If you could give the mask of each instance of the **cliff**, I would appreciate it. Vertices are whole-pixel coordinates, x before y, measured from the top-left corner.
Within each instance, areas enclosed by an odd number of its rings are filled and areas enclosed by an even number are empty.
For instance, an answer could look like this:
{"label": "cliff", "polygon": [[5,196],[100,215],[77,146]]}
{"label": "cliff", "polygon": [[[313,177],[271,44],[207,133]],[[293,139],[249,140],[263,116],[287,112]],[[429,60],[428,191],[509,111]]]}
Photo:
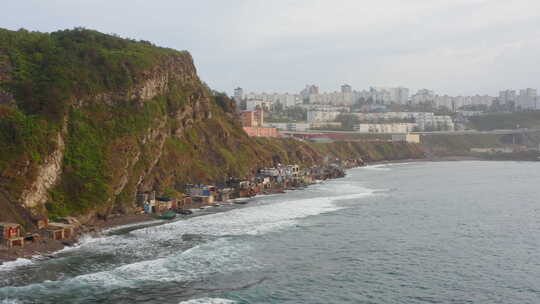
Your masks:
{"label": "cliff", "polygon": [[138,42],[83,29],[75,29],[48,34],[32,32],[0,30],[0,141],[0,221],[16,221],[32,228],[32,219],[41,216],[57,217],[75,214],[83,220],[131,210],[134,206],[136,191],[156,190],[162,193],[178,190],[183,183],[221,181],[230,176],[238,177],[249,176],[258,168],[279,163],[298,163],[306,166],[316,164],[329,157],[352,158],[362,157],[368,160],[411,158],[421,157],[423,153],[417,146],[384,142],[367,144],[346,142],[327,144],[312,144],[289,139],[252,139],[244,133],[235,112],[235,103],[222,94],[214,93],[199,79],[190,54],[156,46],[144,41]]}

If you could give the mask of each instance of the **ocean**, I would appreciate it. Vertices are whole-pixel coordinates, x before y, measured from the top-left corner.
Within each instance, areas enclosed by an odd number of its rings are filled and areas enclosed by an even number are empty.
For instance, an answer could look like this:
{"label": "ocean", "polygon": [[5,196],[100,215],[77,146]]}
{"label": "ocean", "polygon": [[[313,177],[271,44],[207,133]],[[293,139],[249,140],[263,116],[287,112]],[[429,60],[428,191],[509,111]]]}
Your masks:
{"label": "ocean", "polygon": [[112,230],[100,237],[82,239],[78,246],[65,249],[55,254],[55,258],[39,257],[28,260],[22,259],[0,265],[0,303],[189,303],[536,303],[540,303],[540,163],[463,161],[459,162],[420,162],[379,165],[349,170],[347,177],[311,186],[305,190],[252,198],[249,204],[211,208],[203,211],[206,215],[148,226],[131,226]]}

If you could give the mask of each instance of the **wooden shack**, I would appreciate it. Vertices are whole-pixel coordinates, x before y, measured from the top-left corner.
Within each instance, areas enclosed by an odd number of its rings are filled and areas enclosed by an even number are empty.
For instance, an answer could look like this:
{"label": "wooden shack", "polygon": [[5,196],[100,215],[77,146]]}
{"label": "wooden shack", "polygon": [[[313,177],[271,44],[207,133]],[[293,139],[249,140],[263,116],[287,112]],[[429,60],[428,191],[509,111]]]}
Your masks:
{"label": "wooden shack", "polygon": [[64,236],[64,232],[63,228],[59,227],[51,226],[49,226],[45,228],[44,233],[47,238],[53,240],[63,240]]}
{"label": "wooden shack", "polygon": [[75,233],[75,229],[74,225],[62,223],[51,222],[47,228],[46,229],[48,232],[49,238],[53,239],[54,240],[59,240],[68,239],[74,237]]}
{"label": "wooden shack", "polygon": [[24,239],[22,236],[22,229],[20,225],[15,223],[0,222],[0,242],[9,248],[16,246],[24,246]]}
{"label": "wooden shack", "polygon": [[28,233],[25,237],[24,235],[24,240],[25,244],[38,242],[39,241],[42,239],[41,235],[38,233]]}
{"label": "wooden shack", "polygon": [[192,208],[192,202],[193,204],[192,197],[188,196],[187,196],[185,197],[184,198],[182,202],[181,208],[183,209],[187,209]]}
{"label": "wooden shack", "polygon": [[173,208],[172,200],[171,200],[167,198],[157,198],[156,201],[156,212],[160,213],[163,212],[167,211]]}
{"label": "wooden shack", "polygon": [[229,200],[230,198],[231,200],[232,190],[234,189],[226,188],[224,189],[219,190],[218,194],[217,201],[221,201],[224,202]]}

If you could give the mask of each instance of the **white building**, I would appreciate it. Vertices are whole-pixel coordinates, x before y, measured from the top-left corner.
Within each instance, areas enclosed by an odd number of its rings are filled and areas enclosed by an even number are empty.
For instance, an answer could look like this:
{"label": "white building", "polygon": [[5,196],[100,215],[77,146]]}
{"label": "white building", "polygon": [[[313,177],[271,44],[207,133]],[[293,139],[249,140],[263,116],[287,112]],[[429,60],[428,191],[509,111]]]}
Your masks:
{"label": "white building", "polygon": [[515,103],[516,103],[517,99],[517,94],[515,90],[505,90],[499,92],[499,101],[504,104]]}
{"label": "white building", "polygon": [[434,91],[426,89],[421,89],[415,94],[411,97],[412,103],[415,104],[423,103],[427,102],[434,101],[435,97]]}
{"label": "white building", "polygon": [[299,95],[289,94],[290,93],[286,93],[284,94],[280,94],[277,96],[277,100],[274,101],[280,103],[286,108],[294,107],[297,105],[302,104],[302,101]]}
{"label": "white building", "polygon": [[455,111],[461,107],[466,106],[477,105],[481,105],[490,106],[494,102],[496,98],[492,96],[485,95],[463,96],[450,96],[446,95],[442,96],[436,95],[433,97],[433,101],[436,107],[440,107],[443,106],[448,108],[451,110]]}
{"label": "white building", "polygon": [[391,102],[393,102],[399,104],[407,104],[409,99],[409,89],[407,88],[402,87],[398,87],[396,88],[388,88],[387,90],[389,91],[390,95]]}
{"label": "white building", "polygon": [[234,89],[234,99],[238,104],[244,97],[243,89],[239,87],[238,87]]}
{"label": "white building", "polygon": [[298,122],[278,123],[271,122],[269,123],[265,123],[265,127],[269,127],[276,128],[279,130],[288,131],[300,131],[300,132],[309,130],[310,128],[310,124],[308,123]]}
{"label": "white building", "polygon": [[415,143],[419,144],[420,142],[420,135],[416,134],[413,134],[408,133],[404,134],[396,134],[392,135],[392,141],[395,142],[400,142]]}
{"label": "white building", "polygon": [[321,105],[317,104],[307,104],[305,105],[300,105],[298,106],[309,110],[316,111],[345,112],[350,112],[350,107],[344,106]]}
{"label": "white building", "polygon": [[316,129],[335,128],[340,128],[342,127],[342,123],[340,122],[310,122],[310,129]]}
{"label": "white building", "polygon": [[407,133],[411,132],[415,129],[416,125],[415,123],[362,123],[354,126],[355,130],[361,133]]}
{"label": "white building", "polygon": [[442,115],[435,115],[432,116],[417,117],[415,121],[419,129],[424,131],[429,129],[436,130],[451,131],[455,130],[455,126],[453,121],[450,116]]}
{"label": "white building", "polygon": [[364,91],[360,92],[361,97],[362,97],[366,100],[371,100],[374,102],[372,103],[381,104],[390,104],[392,100],[392,99],[391,95],[389,91],[383,88],[377,88],[371,87],[368,91]]}
{"label": "white building", "polygon": [[379,113],[354,113],[361,122],[368,122],[371,124],[382,124],[386,122],[397,121],[395,120],[402,121],[403,123],[410,122],[408,123],[414,122],[418,129],[423,131],[427,129],[442,130],[446,130],[451,131],[455,129],[454,122],[450,116],[442,115],[436,115],[431,112],[383,112]]}
{"label": "white building", "polygon": [[345,84],[341,86],[341,93],[352,93],[352,87],[350,85],[346,84]]}
{"label": "white building", "polygon": [[306,86],[300,93],[303,99],[310,99],[308,98],[312,95],[318,95],[319,93],[319,87],[315,85],[306,85]]}
{"label": "white building", "polygon": [[415,120],[418,118],[433,117],[435,113],[429,112],[375,112],[371,113],[355,113],[359,120],[361,121],[378,122],[382,122],[392,120]]}
{"label": "white building", "polygon": [[317,111],[311,110],[307,112],[307,121],[310,122],[323,122],[334,121],[341,113],[342,112],[334,111]]}
{"label": "white building", "polygon": [[313,94],[309,95],[308,99],[310,104],[329,105],[342,105],[351,106],[353,103],[353,97],[354,99],[353,93],[332,92],[328,93],[324,93],[320,94]]}
{"label": "white building", "polygon": [[528,89],[524,89],[520,90],[520,93],[517,99],[517,107],[523,110],[532,109],[537,109],[537,91],[536,89],[526,88]]}
{"label": "white building", "polygon": [[272,103],[268,101],[261,100],[255,99],[250,99],[246,101],[246,110],[249,111],[254,111],[258,105],[261,109],[270,109],[272,105]]}

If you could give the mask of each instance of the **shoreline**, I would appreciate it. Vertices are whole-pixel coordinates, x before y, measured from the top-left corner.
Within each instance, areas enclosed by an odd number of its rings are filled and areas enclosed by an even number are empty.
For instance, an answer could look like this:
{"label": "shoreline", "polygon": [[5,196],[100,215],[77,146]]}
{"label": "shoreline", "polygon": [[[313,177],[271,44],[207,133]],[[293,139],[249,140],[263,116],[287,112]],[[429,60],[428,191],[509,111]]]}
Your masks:
{"label": "shoreline", "polygon": [[[110,217],[108,220],[96,220],[90,224],[83,226],[76,238],[62,241],[46,240],[41,240],[35,243],[26,244],[23,248],[4,248],[0,249],[0,267],[7,262],[12,262],[21,259],[32,259],[36,257],[42,256],[54,259],[53,254],[67,247],[77,245],[80,239],[85,236],[90,236],[95,237],[108,230],[117,228],[122,229],[122,226],[142,224],[149,222],[156,221],[156,219],[147,214],[127,214]],[[478,160],[484,160],[476,157],[469,157],[455,156],[453,157],[438,157],[415,159],[385,160],[385,161],[366,162],[366,166],[400,163],[419,162],[459,161]],[[278,192],[274,193],[262,194],[256,196],[274,195],[287,193],[285,192]],[[360,167],[346,168],[346,170],[354,169]],[[234,204],[233,200],[228,203]],[[169,221],[162,221],[165,223]]]}
{"label": "shoreline", "polygon": [[478,161],[485,160],[485,159],[477,157],[471,156],[447,156],[443,157],[433,157],[417,159],[411,159],[389,160],[369,162],[366,162],[368,166],[373,165],[388,164],[401,163],[424,162],[434,162],[457,161]]}
{"label": "shoreline", "polygon": [[98,220],[89,225],[83,225],[82,228],[75,238],[73,238],[61,241],[57,240],[44,239],[31,243],[25,244],[24,248],[0,248],[0,266],[7,262],[12,262],[21,259],[31,259],[40,256],[48,257],[52,258],[51,255],[67,247],[77,245],[80,239],[85,236],[96,236],[105,231],[114,228],[132,224],[142,224],[146,222],[155,221],[155,219],[145,214],[128,214],[120,216],[116,216],[106,221]]}

